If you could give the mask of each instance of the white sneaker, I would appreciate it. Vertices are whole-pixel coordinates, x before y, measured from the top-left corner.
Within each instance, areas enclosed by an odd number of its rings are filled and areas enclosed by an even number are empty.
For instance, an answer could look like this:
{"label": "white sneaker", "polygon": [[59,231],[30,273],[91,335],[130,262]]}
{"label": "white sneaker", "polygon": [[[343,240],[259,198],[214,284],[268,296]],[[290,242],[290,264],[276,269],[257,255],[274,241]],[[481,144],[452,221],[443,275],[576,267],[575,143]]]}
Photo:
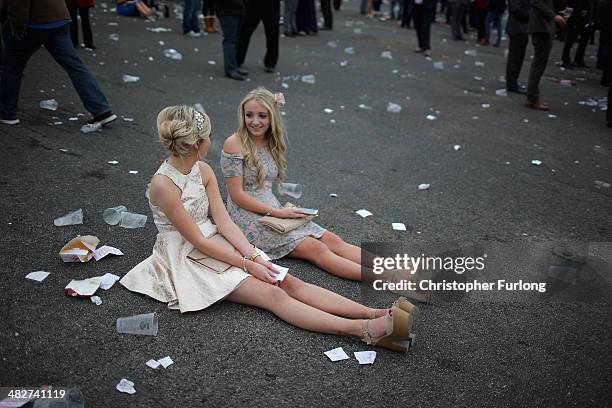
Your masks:
{"label": "white sneaker", "polygon": [[190,31],[185,34],[186,35],[192,37],[199,37],[203,34],[200,32],[198,32]]}
{"label": "white sneaker", "polygon": [[20,120],[18,119],[0,119],[0,123],[6,124],[9,125],[16,125],[20,123]]}

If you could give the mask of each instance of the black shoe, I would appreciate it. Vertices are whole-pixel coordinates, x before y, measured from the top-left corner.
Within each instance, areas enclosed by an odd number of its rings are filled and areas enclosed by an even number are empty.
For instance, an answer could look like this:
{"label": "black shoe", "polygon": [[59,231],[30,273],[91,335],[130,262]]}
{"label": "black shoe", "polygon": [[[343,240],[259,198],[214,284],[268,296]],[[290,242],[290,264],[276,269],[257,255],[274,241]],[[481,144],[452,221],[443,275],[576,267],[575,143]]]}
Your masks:
{"label": "black shoe", "polygon": [[328,31],[332,30],[332,27],[328,26],[324,26],[319,29],[322,31]]}
{"label": "black shoe", "polygon": [[244,81],[246,78],[242,75],[236,71],[235,71],[225,75],[228,77],[235,80]]}
{"label": "black shoe", "polygon": [[527,92],[526,87],[524,86],[520,86],[517,88],[507,88],[507,91],[510,92],[520,94],[526,94]]}
{"label": "black shoe", "polygon": [[286,32],[284,33],[285,37],[287,37],[291,38],[296,36],[296,34],[290,32]]}
{"label": "black shoe", "polygon": [[249,74],[249,72],[245,70],[241,69],[243,68],[239,68],[235,71],[239,74],[243,76],[248,76]]}
{"label": "black shoe", "polygon": [[87,122],[89,125],[98,126],[102,126],[112,122],[117,119],[117,116],[110,111],[109,111],[105,113],[97,116]]}
{"label": "black shoe", "polygon": [[265,72],[268,73],[273,73],[275,72],[275,68],[273,67],[266,66],[264,69]]}

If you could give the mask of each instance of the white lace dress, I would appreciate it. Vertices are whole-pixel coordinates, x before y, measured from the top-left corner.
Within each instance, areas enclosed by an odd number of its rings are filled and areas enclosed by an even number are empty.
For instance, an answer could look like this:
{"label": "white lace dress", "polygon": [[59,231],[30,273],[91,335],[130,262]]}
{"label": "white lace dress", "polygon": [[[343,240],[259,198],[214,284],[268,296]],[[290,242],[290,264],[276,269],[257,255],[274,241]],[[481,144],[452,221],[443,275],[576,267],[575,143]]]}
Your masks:
{"label": "white lace dress", "polygon": [[[130,270],[120,281],[123,286],[132,291],[144,294],[167,304],[170,309],[179,309],[181,313],[203,309],[224,298],[233,291],[251,275],[235,266],[220,274],[213,272],[189,260],[187,256],[194,247],[175,228],[160,208],[149,202],[158,233],[152,255]],[[198,161],[186,176],[165,161],[155,174],[167,176],[182,192],[181,199],[184,207],[197,224],[205,237],[209,238],[217,233],[217,228],[208,218],[209,201],[203,185]]]}

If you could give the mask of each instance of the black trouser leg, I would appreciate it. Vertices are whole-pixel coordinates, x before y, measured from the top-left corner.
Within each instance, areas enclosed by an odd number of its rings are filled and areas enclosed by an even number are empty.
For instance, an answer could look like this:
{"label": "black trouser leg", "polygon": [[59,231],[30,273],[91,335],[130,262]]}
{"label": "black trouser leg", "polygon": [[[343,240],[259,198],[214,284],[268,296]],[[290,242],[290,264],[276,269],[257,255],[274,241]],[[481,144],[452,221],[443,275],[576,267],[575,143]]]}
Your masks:
{"label": "black trouser leg", "polygon": [[527,100],[531,102],[535,102],[539,100],[540,95],[539,90],[539,82],[545,70],[552,47],[553,39],[551,34],[547,33],[535,33],[531,35],[534,48],[534,57],[530,69],[527,92]]}
{"label": "black trouser leg", "polygon": [[277,65],[279,53],[279,34],[280,4],[280,0],[272,0],[263,15],[263,22],[266,39],[266,46],[267,50],[264,59],[264,65],[269,68],[273,68]]}
{"label": "black trouser leg", "polygon": [[237,54],[237,61],[239,68],[244,63],[246,56],[251,36],[254,31],[259,23],[261,18],[255,7],[249,8],[247,5],[247,11],[244,17],[238,39]]}
{"label": "black trouser leg", "polygon": [[579,33],[577,29],[573,28],[569,28],[566,33],[565,43],[563,49],[562,60],[564,64],[570,64],[571,60],[570,54],[572,46],[576,42]]}
{"label": "black trouser leg", "polygon": [[320,6],[324,21],[324,26],[327,28],[333,28],[333,16],[331,6],[331,0],[320,0]]}
{"label": "black trouser leg", "polygon": [[579,35],[580,36],[574,60],[575,63],[579,64],[584,65],[584,57],[586,50],[586,48],[590,40],[593,31],[594,31],[591,27],[583,28]]}
{"label": "black trouser leg", "polygon": [[518,80],[524,59],[528,42],[528,34],[509,34],[509,50],[506,68],[506,88],[509,90],[518,90]]}
{"label": "black trouser leg", "polygon": [[83,8],[79,8],[79,12],[81,19],[83,34],[84,42],[86,47],[93,47],[93,37],[91,25],[89,17],[89,8],[85,7],[81,7]]}
{"label": "black trouser leg", "polygon": [[70,28],[70,34],[72,42],[75,47],[78,47],[79,43],[78,36],[78,21],[77,17],[78,7],[76,6],[67,6],[68,10],[70,14],[71,19]]}

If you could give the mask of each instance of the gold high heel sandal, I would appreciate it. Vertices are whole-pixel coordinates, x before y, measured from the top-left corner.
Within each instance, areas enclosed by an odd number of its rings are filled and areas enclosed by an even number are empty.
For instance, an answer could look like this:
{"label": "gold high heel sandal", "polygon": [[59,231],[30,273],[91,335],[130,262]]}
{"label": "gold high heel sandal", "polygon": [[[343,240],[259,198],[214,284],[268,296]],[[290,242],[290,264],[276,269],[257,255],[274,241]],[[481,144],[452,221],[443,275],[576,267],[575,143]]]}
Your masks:
{"label": "gold high heel sandal", "polygon": [[410,302],[404,297],[399,297],[393,304],[391,308],[396,307],[409,314],[411,319],[411,323],[409,327],[410,333],[414,332],[416,328],[416,320],[419,315],[419,308]]}
{"label": "gold high heel sandal", "polygon": [[386,315],[386,327],[384,335],[374,338],[370,337],[368,325],[370,320],[364,320],[362,327],[362,340],[369,345],[378,346],[400,352],[405,352],[412,347],[412,340],[409,336],[410,315],[397,307],[393,307],[391,311],[392,315]]}

